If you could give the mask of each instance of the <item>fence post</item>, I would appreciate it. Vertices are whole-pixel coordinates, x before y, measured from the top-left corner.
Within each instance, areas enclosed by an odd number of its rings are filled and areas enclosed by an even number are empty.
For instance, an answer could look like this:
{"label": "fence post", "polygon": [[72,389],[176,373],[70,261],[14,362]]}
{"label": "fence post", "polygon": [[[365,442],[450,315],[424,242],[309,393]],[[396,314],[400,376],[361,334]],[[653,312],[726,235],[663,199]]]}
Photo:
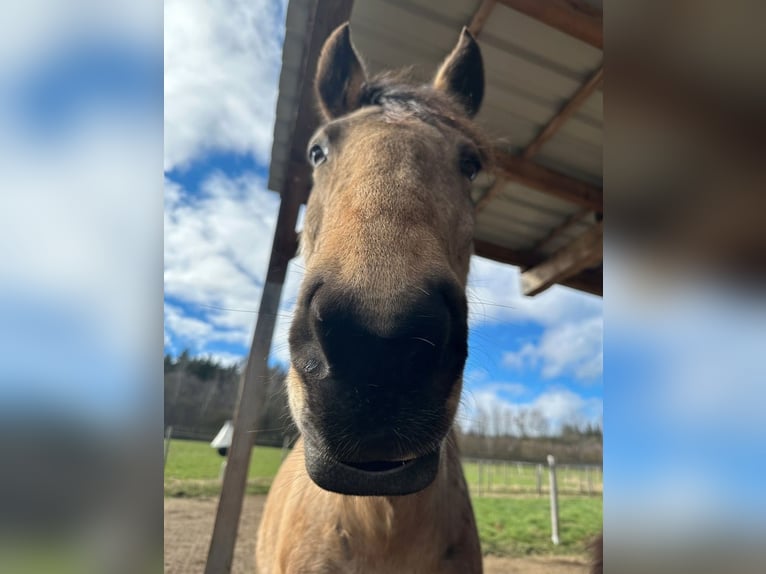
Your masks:
{"label": "fence post", "polygon": [[483,464],[481,459],[479,459],[478,462],[478,497],[482,496],[483,474]]}
{"label": "fence post", "polygon": [[557,492],[556,471],[555,459],[553,455],[548,455],[547,459],[549,467],[550,487],[551,515],[552,534],[551,538],[554,545],[559,545],[559,539],[558,508]]}
{"label": "fence post", "polygon": [[493,484],[494,466],[494,461],[489,461],[488,465],[487,474],[488,482],[488,486],[487,490],[491,493]]}
{"label": "fence post", "polygon": [[542,495],[542,465],[538,464],[536,468],[536,482],[537,492],[539,496]]}
{"label": "fence post", "polygon": [[167,428],[165,436],[164,453],[163,471],[166,464],[168,456],[170,444],[172,438],[173,426],[171,425]]}

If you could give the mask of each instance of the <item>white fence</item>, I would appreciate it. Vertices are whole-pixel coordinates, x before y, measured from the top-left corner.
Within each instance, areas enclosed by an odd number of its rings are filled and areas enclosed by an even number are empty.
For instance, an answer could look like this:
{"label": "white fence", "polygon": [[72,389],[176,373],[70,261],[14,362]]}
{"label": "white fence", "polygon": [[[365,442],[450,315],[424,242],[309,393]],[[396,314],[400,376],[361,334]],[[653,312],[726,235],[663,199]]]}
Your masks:
{"label": "white fence", "polygon": [[[535,494],[542,496],[550,493],[550,483],[548,479],[548,461],[537,463],[486,459],[464,458],[463,463],[469,489],[474,496],[498,496],[524,494]],[[603,467],[592,465],[556,464],[558,491],[559,495],[583,495],[600,496],[603,492]]]}

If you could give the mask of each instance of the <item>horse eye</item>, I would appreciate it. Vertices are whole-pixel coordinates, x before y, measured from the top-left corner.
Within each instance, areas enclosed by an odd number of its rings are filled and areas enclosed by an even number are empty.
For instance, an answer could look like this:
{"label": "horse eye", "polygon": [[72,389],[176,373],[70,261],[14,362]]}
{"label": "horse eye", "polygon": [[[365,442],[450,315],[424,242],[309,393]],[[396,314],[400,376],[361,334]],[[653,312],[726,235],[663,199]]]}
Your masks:
{"label": "horse eye", "polygon": [[326,156],[325,152],[321,146],[315,143],[309,150],[309,160],[313,167],[316,167],[322,163],[326,160]]}
{"label": "horse eye", "polygon": [[474,181],[476,178],[482,167],[480,161],[475,157],[463,157],[460,162],[460,169],[462,174],[470,181]]}

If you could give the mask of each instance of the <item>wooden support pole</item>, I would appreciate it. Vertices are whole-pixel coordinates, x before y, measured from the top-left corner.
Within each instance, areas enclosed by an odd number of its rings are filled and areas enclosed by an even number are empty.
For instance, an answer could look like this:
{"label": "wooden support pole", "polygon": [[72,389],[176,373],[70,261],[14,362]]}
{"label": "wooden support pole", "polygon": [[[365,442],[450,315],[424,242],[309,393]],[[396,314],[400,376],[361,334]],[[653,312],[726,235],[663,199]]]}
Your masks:
{"label": "wooden support pole", "polygon": [[547,459],[549,467],[550,493],[552,534],[551,538],[554,545],[558,545],[560,541],[559,536],[558,494],[556,476],[556,470],[555,459],[553,455],[548,455]]}
{"label": "wooden support pole", "polygon": [[267,362],[288,263],[295,253],[295,229],[299,204],[288,193],[282,196],[271,255],[254,334],[243,378],[241,382],[233,426],[232,443],[229,448],[227,463],[205,570],[205,574],[225,574],[230,572],[245,490],[252,446],[261,412],[261,407],[265,403],[268,372]]}
{"label": "wooden support pole", "polygon": [[585,102],[600,85],[603,79],[603,66],[602,64],[588,79],[548,122],[531,142],[527,146],[522,154],[523,159],[529,159],[538,153],[543,144],[551,138],[560,128]]}
{"label": "wooden support pole", "polygon": [[295,227],[299,208],[308,196],[312,175],[305,159],[306,144],[318,121],[314,105],[313,80],[321,47],[332,31],[349,18],[354,0],[317,0],[309,4],[310,15],[303,34],[305,39],[300,76],[302,81],[298,111],[292,126],[289,169],[290,179],[283,189],[270,260],[249,356],[241,386],[234,421],[233,435],[206,566],[204,574],[226,574],[230,572],[245,489],[254,431],[258,426],[260,406],[265,402],[268,357],[283,285],[289,260],[295,255],[297,246]]}
{"label": "wooden support pole", "polygon": [[494,464],[494,461],[489,461],[487,471],[488,485],[487,490],[491,494],[493,487]]}
{"label": "wooden support pole", "polygon": [[167,428],[165,436],[164,453],[164,457],[163,470],[166,465],[168,457],[171,442],[172,438],[173,426],[171,425]]}
{"label": "wooden support pole", "polygon": [[538,495],[541,496],[542,494],[542,466],[543,465],[539,464],[536,467],[536,487]]}

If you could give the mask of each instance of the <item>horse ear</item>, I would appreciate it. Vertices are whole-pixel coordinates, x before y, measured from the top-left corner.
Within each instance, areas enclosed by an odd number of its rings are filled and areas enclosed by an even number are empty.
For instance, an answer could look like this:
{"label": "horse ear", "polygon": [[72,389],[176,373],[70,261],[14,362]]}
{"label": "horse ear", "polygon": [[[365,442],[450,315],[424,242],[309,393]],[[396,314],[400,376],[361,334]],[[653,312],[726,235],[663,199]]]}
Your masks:
{"label": "horse ear", "polygon": [[349,26],[347,22],[337,28],[329,37],[324,44],[319,57],[315,82],[315,88],[320,108],[325,120],[331,120],[352,111],[358,107],[361,88],[366,79],[366,72],[351,43]]}
{"label": "horse ear", "polygon": [[468,114],[471,118],[478,112],[484,95],[484,75],[482,58],[479,45],[465,26],[456,46],[441,65],[433,81],[434,88],[448,92],[460,101]]}

